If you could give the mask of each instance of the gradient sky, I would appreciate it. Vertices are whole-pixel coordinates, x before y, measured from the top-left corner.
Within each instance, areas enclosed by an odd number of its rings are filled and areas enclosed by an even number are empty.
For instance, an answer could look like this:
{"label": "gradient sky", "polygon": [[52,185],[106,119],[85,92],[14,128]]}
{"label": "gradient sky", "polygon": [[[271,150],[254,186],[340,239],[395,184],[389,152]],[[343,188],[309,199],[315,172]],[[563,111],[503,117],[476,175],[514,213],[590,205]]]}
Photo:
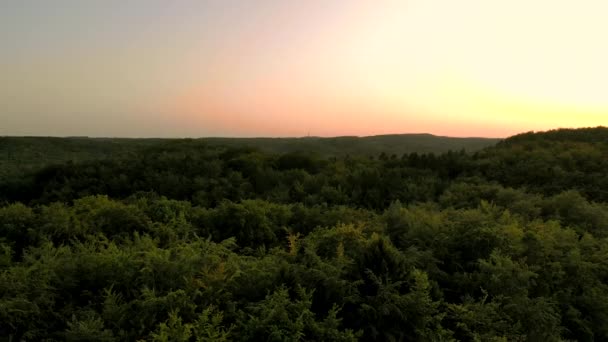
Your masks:
{"label": "gradient sky", "polygon": [[144,137],[358,135],[428,132],[441,135],[502,137],[524,131],[569,127],[608,125],[608,0],[365,0],[253,0],[181,1],[151,0],[52,0],[1,0],[0,5],[0,135],[71,135]]}

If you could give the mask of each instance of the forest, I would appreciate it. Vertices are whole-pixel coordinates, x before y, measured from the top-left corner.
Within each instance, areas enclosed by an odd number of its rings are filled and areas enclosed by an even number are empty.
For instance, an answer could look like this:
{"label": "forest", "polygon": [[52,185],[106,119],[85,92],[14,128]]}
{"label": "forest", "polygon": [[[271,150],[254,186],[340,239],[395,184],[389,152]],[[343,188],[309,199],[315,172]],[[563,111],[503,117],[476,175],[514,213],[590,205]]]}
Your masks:
{"label": "forest", "polygon": [[[446,147],[431,151],[410,146],[388,147],[383,153],[378,146],[328,151],[336,142],[317,143],[315,150],[303,145],[270,148],[271,140],[251,144],[192,139],[106,141],[106,145],[85,139],[57,140],[54,153],[33,154],[32,149],[51,146],[31,138],[2,138],[0,173],[0,341],[491,341],[608,341],[608,127],[522,133],[504,140]],[[28,168],[20,168],[21,160],[28,160]]]}

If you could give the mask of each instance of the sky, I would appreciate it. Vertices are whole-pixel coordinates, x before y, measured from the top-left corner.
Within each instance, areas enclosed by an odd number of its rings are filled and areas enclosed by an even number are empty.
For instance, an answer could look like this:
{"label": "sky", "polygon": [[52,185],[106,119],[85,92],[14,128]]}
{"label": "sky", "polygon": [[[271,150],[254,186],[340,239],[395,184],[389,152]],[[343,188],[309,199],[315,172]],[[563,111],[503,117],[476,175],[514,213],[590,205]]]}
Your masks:
{"label": "sky", "polygon": [[505,137],[516,133],[567,127],[608,126],[608,2],[604,0],[256,0],[88,0],[4,0],[0,2],[0,135],[143,137],[256,136],[307,136],[370,135],[396,133],[428,133],[451,136]]}

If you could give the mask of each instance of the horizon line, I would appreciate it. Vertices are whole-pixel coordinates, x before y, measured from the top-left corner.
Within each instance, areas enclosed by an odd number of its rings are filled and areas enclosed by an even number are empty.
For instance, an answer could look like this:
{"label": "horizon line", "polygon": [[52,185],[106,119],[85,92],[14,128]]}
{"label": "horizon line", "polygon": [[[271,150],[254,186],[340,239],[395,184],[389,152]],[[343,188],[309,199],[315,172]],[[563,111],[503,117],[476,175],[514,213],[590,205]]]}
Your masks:
{"label": "horizon line", "polygon": [[[430,133],[388,133],[386,134],[356,135],[315,136],[317,135],[293,136],[232,136],[228,135],[224,136],[165,136],[124,136],[80,135],[0,135],[0,138],[46,138],[69,139],[156,139],[160,140],[197,139],[324,139],[347,138],[367,138],[389,136],[430,136],[440,138],[465,139],[505,139],[509,137],[471,136],[457,136],[441,135]],[[530,132],[530,131],[513,134],[515,135]]]}

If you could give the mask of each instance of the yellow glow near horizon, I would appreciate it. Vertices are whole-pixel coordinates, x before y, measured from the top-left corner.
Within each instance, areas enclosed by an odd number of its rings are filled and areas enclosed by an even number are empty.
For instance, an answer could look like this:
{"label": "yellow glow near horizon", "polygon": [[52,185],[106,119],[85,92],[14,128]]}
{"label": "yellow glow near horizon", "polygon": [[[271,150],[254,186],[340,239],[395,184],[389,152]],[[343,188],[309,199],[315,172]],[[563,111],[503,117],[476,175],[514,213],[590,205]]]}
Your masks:
{"label": "yellow glow near horizon", "polygon": [[[300,136],[309,133],[316,135],[366,135],[388,133],[421,132],[460,136],[505,136],[523,131],[570,127],[608,125],[608,44],[604,44],[608,29],[608,3],[604,0],[454,0],[313,0],[305,2],[262,1],[257,3],[233,0],[195,5],[187,1],[176,2],[171,21],[157,23],[150,14],[134,24],[125,19],[125,32],[109,37],[104,45],[78,49],[71,53],[57,52],[43,62],[21,63],[20,68],[0,66],[7,79],[3,112],[25,112],[48,111],[78,113],[93,109],[114,114],[111,120],[130,119],[135,126],[122,131],[141,129],[136,123],[146,121],[150,128],[139,135],[241,135]],[[149,30],[129,34],[137,26]],[[14,70],[28,70],[27,77]],[[80,119],[64,114],[75,123]]]}
{"label": "yellow glow near horizon", "polygon": [[[507,1],[467,0],[459,1],[420,0],[416,1],[384,1],[363,4],[340,18],[319,37],[313,37],[308,48],[297,49],[283,61],[279,60],[260,77],[230,84],[251,91],[252,100],[230,103],[230,93],[199,103],[194,114],[207,120],[217,115],[234,124],[242,119],[260,123],[262,132],[279,135],[291,126],[296,126],[292,134],[305,133],[298,126],[313,126],[320,135],[385,133],[407,131],[430,131],[441,134],[502,136],[528,130],[602,125],[608,122],[608,45],[603,43],[608,30],[608,3],[601,1]],[[211,111],[208,105],[213,99],[217,102]],[[288,124],[298,116],[296,125]],[[264,124],[265,119],[271,118],[271,122]],[[300,59],[300,65],[291,62]]]}

